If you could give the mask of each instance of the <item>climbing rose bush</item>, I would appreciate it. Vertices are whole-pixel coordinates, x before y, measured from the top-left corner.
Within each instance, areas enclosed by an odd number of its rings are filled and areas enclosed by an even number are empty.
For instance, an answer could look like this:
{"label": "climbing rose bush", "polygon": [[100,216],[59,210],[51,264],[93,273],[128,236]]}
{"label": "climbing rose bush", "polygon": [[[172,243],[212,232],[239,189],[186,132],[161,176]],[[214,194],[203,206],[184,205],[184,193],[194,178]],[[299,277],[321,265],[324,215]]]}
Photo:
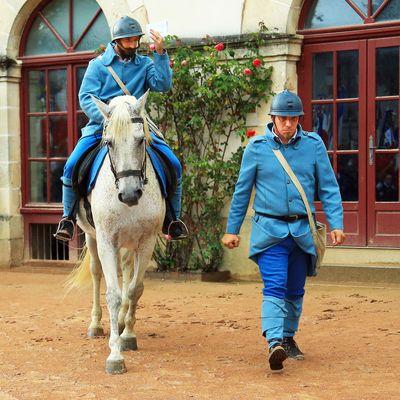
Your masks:
{"label": "climbing rose bush", "polygon": [[255,34],[236,51],[229,43],[215,43],[210,38],[202,48],[194,47],[180,43],[177,38],[171,38],[169,51],[173,73],[173,89],[166,94],[152,93],[149,99],[152,117],[165,133],[166,139],[180,160],[183,167],[183,190],[181,219],[187,224],[190,234],[187,240],[165,243],[160,237],[154,256],[159,270],[189,270],[214,271],[221,265],[223,254],[220,239],[225,229],[222,217],[222,211],[226,202],[232,195],[240,166],[244,145],[247,138],[255,135],[255,130],[246,130],[246,117],[248,113],[254,113],[262,102],[267,100],[270,94],[272,68],[262,65],[260,50],[262,43],[261,34]]}

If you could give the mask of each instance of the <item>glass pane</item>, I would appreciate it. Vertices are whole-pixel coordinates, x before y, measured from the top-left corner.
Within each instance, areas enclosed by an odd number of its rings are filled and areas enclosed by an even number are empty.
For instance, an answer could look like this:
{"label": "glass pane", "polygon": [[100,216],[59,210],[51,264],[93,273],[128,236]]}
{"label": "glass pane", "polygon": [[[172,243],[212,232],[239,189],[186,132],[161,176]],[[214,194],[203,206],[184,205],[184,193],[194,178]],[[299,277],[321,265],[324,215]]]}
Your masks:
{"label": "glass pane", "polygon": [[66,86],[67,78],[65,69],[61,69],[59,70],[50,70],[48,74],[49,88],[49,99],[50,111],[67,111],[67,97]]}
{"label": "glass pane", "polygon": [[396,20],[400,19],[400,0],[391,0],[384,9],[380,12],[376,18],[376,21],[381,22],[381,21]]}
{"label": "glass pane", "polygon": [[45,112],[46,110],[45,74],[46,72],[42,71],[32,70],[34,71],[29,71],[28,76],[29,105],[29,112]]}
{"label": "glass pane", "polygon": [[81,131],[83,127],[85,127],[88,122],[88,120],[87,116],[83,113],[78,113],[77,116],[77,122],[78,136],[81,137]]}
{"label": "glass pane", "polygon": [[65,161],[61,162],[51,162],[50,165],[50,202],[61,202],[62,200],[62,184],[60,179],[63,174],[63,170],[65,162]]}
{"label": "glass pane", "polygon": [[76,41],[81,35],[95,14],[100,8],[98,4],[95,0],[86,0],[84,1],[74,2],[73,19],[73,42],[75,43]]}
{"label": "glass pane", "polygon": [[385,0],[372,0],[372,12],[374,13],[379,7],[383,2]]}
{"label": "glass pane", "polygon": [[46,117],[29,117],[29,157],[46,157]]}
{"label": "glass pane", "polygon": [[50,149],[50,157],[66,157],[68,154],[68,134],[67,115],[63,116],[53,116],[49,117]]}
{"label": "glass pane", "polygon": [[376,154],[376,201],[388,202],[389,201],[399,201],[398,184],[398,154]]}
{"label": "glass pane", "polygon": [[67,46],[69,45],[69,18],[70,4],[70,0],[52,0],[43,10],[42,12],[46,18],[54,28],[61,37]]}
{"label": "glass pane", "polygon": [[80,109],[81,109],[78,96],[79,94],[79,90],[82,83],[83,78],[87,67],[78,67],[76,70],[76,94],[77,108]]}
{"label": "glass pane", "polygon": [[324,99],[333,99],[333,52],[325,52],[323,53],[317,53],[313,54],[313,100]]}
{"label": "glass pane", "polygon": [[387,47],[385,48],[378,48],[376,51],[376,95],[378,96],[399,95],[399,47]]}
{"label": "glass pane", "polygon": [[337,108],[337,119],[338,141],[338,149],[345,150],[349,150],[358,149],[358,103],[338,103]]}
{"label": "glass pane", "polygon": [[305,29],[315,29],[333,26],[342,26],[347,25],[362,24],[363,20],[345,0],[315,0],[314,3],[310,9],[305,25]]}
{"label": "glass pane", "polygon": [[99,48],[100,44],[107,44],[111,40],[110,31],[107,22],[103,13],[101,13],[96,20],[77,47],[76,50],[79,51],[93,51]]}
{"label": "glass pane", "polygon": [[338,157],[337,167],[338,169],[337,174],[337,178],[341,193],[342,199],[344,201],[358,201],[358,154],[339,154]]}
{"label": "glass pane", "polygon": [[313,131],[320,135],[325,145],[328,150],[333,150],[333,137],[332,124],[333,104],[317,104],[313,106],[312,110],[313,114]]}
{"label": "glass pane", "polygon": [[59,41],[39,16],[38,16],[33,24],[29,33],[27,41],[24,55],[37,55],[44,54],[65,53],[66,51]]}
{"label": "glass pane", "polygon": [[359,8],[361,12],[363,12],[365,16],[368,16],[368,0],[353,0],[353,1],[358,8]]}
{"label": "glass pane", "polygon": [[359,81],[358,72],[359,68],[358,55],[358,50],[353,50],[349,51],[339,51],[337,54],[338,72],[337,95],[338,98],[354,98],[358,97],[358,87]]}
{"label": "glass pane", "polygon": [[398,148],[398,136],[399,132],[398,117],[398,100],[391,100],[389,101],[380,101],[376,102],[376,144],[378,148]]}
{"label": "glass pane", "polygon": [[46,185],[47,180],[46,178],[47,174],[47,170],[45,162],[30,162],[30,202],[47,202]]}

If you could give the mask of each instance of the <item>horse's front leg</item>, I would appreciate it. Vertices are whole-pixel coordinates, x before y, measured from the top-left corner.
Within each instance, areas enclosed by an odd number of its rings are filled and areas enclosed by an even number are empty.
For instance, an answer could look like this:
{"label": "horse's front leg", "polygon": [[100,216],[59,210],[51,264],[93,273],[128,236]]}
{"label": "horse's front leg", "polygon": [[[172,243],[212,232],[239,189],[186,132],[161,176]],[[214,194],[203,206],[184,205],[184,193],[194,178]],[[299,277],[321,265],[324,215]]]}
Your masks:
{"label": "horse's front leg", "polygon": [[134,257],[133,253],[125,249],[120,252],[121,261],[122,279],[122,301],[119,313],[118,320],[119,332],[121,335],[125,327],[125,317],[129,307],[128,291],[130,282],[131,282],[133,270]]}
{"label": "horse's front leg", "polygon": [[121,336],[121,346],[123,350],[137,350],[137,342],[136,335],[134,331],[134,327],[136,320],[135,312],[136,312],[138,302],[143,292],[144,288],[143,281],[147,267],[152,255],[155,243],[155,238],[150,239],[144,247],[136,252],[134,261],[134,273],[128,288],[129,307],[125,319],[125,328]]}
{"label": "horse's front leg", "polygon": [[106,361],[106,372],[112,374],[120,374],[126,372],[125,362],[120,350],[120,339],[118,329],[118,315],[121,304],[121,293],[118,281],[118,251],[109,240],[97,236],[97,245],[99,257],[101,261],[103,271],[106,283],[106,298],[110,319],[110,336],[109,340],[110,354]]}
{"label": "horse's front leg", "polygon": [[93,337],[104,336],[104,331],[101,322],[102,315],[102,311],[100,303],[100,288],[101,278],[102,274],[100,261],[98,256],[96,240],[92,237],[86,234],[86,242],[90,256],[90,269],[92,278],[93,286],[93,300],[91,316],[91,322],[87,334],[89,337]]}

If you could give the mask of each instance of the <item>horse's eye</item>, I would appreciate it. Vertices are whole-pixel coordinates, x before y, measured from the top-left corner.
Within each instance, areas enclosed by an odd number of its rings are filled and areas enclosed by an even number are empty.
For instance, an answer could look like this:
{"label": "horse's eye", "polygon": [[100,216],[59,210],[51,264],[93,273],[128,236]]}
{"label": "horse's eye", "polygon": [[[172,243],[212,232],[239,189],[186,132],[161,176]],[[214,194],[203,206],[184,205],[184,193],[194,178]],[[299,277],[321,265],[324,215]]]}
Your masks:
{"label": "horse's eye", "polygon": [[104,143],[108,148],[112,148],[113,146],[112,147],[112,142],[109,140],[105,140]]}

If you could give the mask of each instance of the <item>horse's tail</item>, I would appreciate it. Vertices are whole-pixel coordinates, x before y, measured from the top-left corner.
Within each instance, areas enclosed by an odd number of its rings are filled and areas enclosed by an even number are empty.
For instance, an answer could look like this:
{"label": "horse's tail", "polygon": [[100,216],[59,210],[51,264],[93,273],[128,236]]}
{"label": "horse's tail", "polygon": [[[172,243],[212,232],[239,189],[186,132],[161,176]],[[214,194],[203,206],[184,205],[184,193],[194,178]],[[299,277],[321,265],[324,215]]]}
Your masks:
{"label": "horse's tail", "polygon": [[90,266],[90,253],[85,245],[80,257],[80,260],[76,266],[73,270],[69,275],[64,285],[68,294],[72,289],[81,288],[89,286],[92,281],[91,277]]}

